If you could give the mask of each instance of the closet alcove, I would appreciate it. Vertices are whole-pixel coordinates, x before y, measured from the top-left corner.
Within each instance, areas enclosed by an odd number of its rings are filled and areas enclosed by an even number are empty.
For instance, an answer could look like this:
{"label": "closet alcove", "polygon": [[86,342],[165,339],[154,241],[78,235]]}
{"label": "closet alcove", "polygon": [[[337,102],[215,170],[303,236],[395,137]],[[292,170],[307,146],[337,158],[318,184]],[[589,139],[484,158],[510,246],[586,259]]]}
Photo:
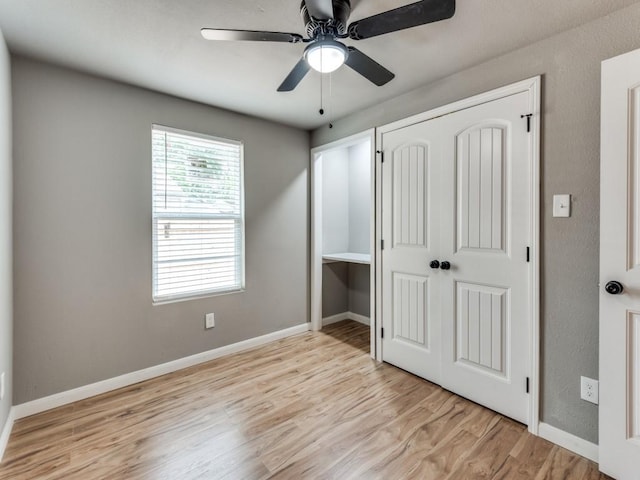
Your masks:
{"label": "closet alcove", "polygon": [[371,353],[375,352],[374,344],[375,312],[374,264],[372,252],[376,252],[373,243],[374,233],[374,131],[369,131],[316,148],[311,151],[312,199],[312,280],[311,321],[313,330],[320,330],[324,325],[346,319],[354,320],[371,326]]}

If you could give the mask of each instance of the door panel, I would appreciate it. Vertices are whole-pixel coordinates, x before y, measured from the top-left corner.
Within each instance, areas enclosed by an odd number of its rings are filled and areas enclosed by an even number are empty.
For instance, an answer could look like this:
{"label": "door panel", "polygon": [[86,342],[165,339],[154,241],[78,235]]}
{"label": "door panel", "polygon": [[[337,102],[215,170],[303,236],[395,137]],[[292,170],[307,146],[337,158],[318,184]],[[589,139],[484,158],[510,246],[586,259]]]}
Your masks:
{"label": "door panel", "polygon": [[[640,479],[640,236],[640,50],[603,62],[602,77],[600,232],[600,350],[599,463],[602,471],[618,479]],[[605,289],[607,283],[614,280],[625,286],[621,294],[608,294]]]}
{"label": "door panel", "polygon": [[429,316],[426,302],[429,295],[428,278],[394,272],[393,277],[393,320],[392,337],[398,341],[410,342],[421,348],[429,350]]}
{"label": "door panel", "polygon": [[457,216],[458,220],[457,237],[458,250],[475,249],[503,251],[505,219],[504,212],[504,187],[503,183],[505,162],[504,147],[506,130],[505,126],[478,125],[458,135],[456,139],[457,147],[456,165],[458,198],[457,203]]}
{"label": "door panel", "polygon": [[629,312],[628,324],[628,329],[630,341],[630,353],[628,357],[628,364],[627,369],[630,374],[630,400],[629,404],[630,408],[629,414],[631,426],[630,431],[630,438],[635,440],[636,442],[640,442],[640,313],[634,312]]}
{"label": "door panel", "polygon": [[428,145],[412,144],[403,146],[394,152],[393,163],[393,180],[392,185],[394,201],[393,230],[393,241],[394,247],[409,246],[428,248],[427,242],[428,236],[428,220],[425,214],[428,210],[428,190],[429,150]]}
{"label": "door panel", "polygon": [[507,308],[509,291],[505,289],[482,285],[471,284],[463,282],[456,282],[457,297],[456,320],[456,361],[462,365],[471,368],[480,368],[484,372],[488,372],[503,378],[507,378],[506,365],[506,334],[509,329],[509,321]]}
{"label": "door panel", "polygon": [[[528,93],[523,92],[442,117],[441,128],[443,143],[442,149],[443,161],[443,194],[441,198],[441,256],[452,264],[450,274],[443,276],[441,285],[442,385],[446,388],[524,423],[528,421],[528,396],[526,390],[526,379],[530,371],[528,351],[530,343],[529,264],[526,257],[526,249],[531,238],[530,173],[529,135],[520,116],[528,107]],[[460,318],[465,288],[469,293],[469,358],[462,358],[456,348],[464,337],[454,319]],[[489,366],[489,358],[495,354],[499,359],[499,372]],[[455,239],[458,230],[463,241]],[[501,338],[493,343],[494,333]]]}
{"label": "door panel", "polygon": [[436,257],[433,247],[438,241],[438,231],[432,227],[434,217],[438,214],[437,202],[439,187],[437,183],[439,166],[433,162],[439,148],[433,143],[437,136],[437,130],[428,125],[403,129],[385,136],[385,161],[382,165],[383,199],[383,217],[382,226],[383,236],[386,240],[382,265],[382,289],[384,293],[382,304],[384,336],[382,340],[384,360],[429,380],[438,382],[440,377],[440,358],[439,325],[431,320],[439,317],[438,284],[432,281],[433,275],[440,272],[428,268],[429,261]]}
{"label": "door panel", "polygon": [[640,86],[635,86],[629,89],[628,102],[630,136],[629,140],[631,148],[629,157],[627,161],[628,165],[629,178],[620,180],[625,183],[630,183],[629,200],[630,206],[629,217],[628,250],[630,254],[627,269],[631,271],[640,266],[640,157]]}

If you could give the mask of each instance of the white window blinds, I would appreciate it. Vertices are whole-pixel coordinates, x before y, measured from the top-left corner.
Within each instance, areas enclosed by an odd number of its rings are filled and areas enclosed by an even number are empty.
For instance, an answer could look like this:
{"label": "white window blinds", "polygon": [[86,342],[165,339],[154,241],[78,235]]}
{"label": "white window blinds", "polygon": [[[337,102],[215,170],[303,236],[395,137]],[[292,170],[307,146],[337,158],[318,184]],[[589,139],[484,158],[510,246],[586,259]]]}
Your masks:
{"label": "white window blinds", "polygon": [[238,290],[244,288],[243,149],[241,143],[154,125],[152,129],[153,221],[153,301],[160,302]]}

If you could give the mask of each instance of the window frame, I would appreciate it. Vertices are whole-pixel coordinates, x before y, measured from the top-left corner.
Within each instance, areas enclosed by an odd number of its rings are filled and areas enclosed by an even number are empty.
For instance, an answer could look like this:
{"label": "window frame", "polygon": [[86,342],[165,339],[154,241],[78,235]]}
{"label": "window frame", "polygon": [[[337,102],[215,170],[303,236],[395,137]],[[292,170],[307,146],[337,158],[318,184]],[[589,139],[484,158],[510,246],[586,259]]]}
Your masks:
{"label": "window frame", "polygon": [[[151,136],[149,140],[149,145],[152,150],[150,157],[151,161],[151,212],[152,246],[151,250],[152,262],[151,296],[153,305],[160,305],[244,292],[245,288],[246,257],[245,250],[245,189],[244,166],[244,143],[239,140],[224,138],[202,133],[185,130],[154,123],[151,127]],[[236,220],[236,216],[225,214],[214,214],[208,213],[196,214],[192,213],[179,215],[175,215],[163,213],[156,213],[154,199],[155,190],[154,175],[153,140],[154,131],[166,132],[202,140],[237,146],[239,150],[239,190],[240,214],[238,218],[240,239],[239,252],[240,264],[238,273],[239,277],[239,287],[219,289],[201,290],[194,292],[169,295],[157,295],[157,234],[156,223],[158,219],[174,219],[181,220],[192,218],[205,220],[216,219],[232,219]]]}

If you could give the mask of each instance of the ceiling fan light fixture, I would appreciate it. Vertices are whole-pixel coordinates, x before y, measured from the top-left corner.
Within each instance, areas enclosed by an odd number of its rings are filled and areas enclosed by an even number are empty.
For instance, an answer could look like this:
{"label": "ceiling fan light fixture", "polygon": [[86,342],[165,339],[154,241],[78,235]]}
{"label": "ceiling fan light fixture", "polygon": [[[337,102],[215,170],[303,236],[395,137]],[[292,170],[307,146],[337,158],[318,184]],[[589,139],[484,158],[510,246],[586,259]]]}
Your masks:
{"label": "ceiling fan light fixture", "polygon": [[341,43],[334,40],[320,40],[309,45],[305,50],[304,57],[311,68],[322,73],[329,73],[336,70],[345,63],[348,55],[348,50],[346,46]]}

